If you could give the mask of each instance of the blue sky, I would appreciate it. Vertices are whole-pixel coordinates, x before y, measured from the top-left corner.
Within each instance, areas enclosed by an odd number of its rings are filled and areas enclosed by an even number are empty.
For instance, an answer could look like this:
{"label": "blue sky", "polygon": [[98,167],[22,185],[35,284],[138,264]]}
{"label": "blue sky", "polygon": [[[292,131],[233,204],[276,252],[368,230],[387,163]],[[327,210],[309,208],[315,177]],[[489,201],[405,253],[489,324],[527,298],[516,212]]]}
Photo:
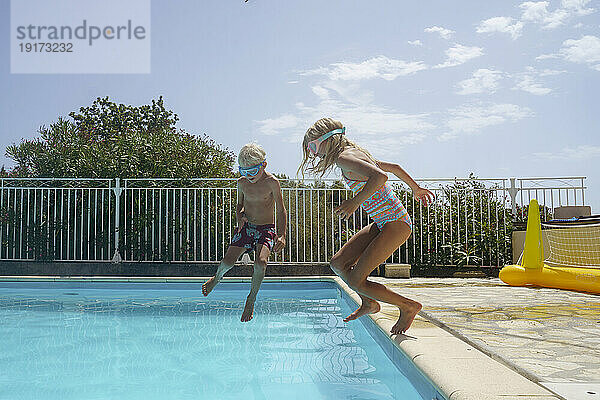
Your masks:
{"label": "blue sky", "polygon": [[151,1],[151,74],[10,74],[9,47],[9,0],[0,0],[3,61],[0,65],[0,146],[4,165],[12,165],[3,153],[7,145],[36,136],[37,128],[107,95],[115,102],[139,105],[163,95],[166,105],[180,116],[179,127],[195,134],[205,133],[235,152],[246,142],[257,141],[267,149],[270,170],[294,175],[302,154],[299,142],[308,125],[324,115],[338,118],[346,125],[348,135],[380,158],[399,163],[415,177],[462,177],[472,172],[480,177],[588,176],[588,202],[596,213],[600,213],[600,151],[598,97],[600,90],[600,2],[588,0],[528,1],[399,2],[395,1],[193,1]]}

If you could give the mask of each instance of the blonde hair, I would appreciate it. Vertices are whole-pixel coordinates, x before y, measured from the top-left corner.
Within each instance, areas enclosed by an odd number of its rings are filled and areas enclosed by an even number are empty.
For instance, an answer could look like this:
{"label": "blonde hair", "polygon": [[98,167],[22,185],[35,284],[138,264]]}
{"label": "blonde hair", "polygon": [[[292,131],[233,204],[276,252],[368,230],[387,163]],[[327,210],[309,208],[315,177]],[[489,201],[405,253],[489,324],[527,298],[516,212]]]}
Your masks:
{"label": "blonde hair", "polygon": [[308,143],[316,139],[333,130],[343,128],[343,124],[339,121],[329,118],[321,118],[312,125],[305,133],[302,145],[303,153],[303,159],[301,164],[298,169],[298,173],[302,173],[302,177],[304,178],[305,171],[316,175],[317,173],[321,177],[328,171],[333,168],[338,157],[347,147],[352,147],[357,149],[364,153],[372,162],[376,164],[376,160],[370,153],[347,138],[345,134],[336,134],[325,140],[320,147],[324,149],[325,156],[319,159],[307,149]]}
{"label": "blonde hair", "polygon": [[262,163],[266,158],[266,153],[260,145],[256,143],[248,143],[242,147],[239,153],[238,158],[238,164],[243,167],[253,166]]}

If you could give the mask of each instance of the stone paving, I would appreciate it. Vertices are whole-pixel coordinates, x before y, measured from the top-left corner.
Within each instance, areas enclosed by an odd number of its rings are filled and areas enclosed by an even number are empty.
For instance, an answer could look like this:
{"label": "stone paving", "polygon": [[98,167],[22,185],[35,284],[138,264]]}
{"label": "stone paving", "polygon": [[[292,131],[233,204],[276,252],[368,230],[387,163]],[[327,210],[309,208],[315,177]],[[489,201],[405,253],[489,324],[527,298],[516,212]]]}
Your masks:
{"label": "stone paving", "polygon": [[496,359],[502,360],[524,375],[537,382],[574,383],[600,383],[600,296],[561,290],[540,288],[511,287],[496,279],[443,279],[421,278],[403,279],[373,278],[402,295],[421,302],[423,306],[423,314],[467,340]]}

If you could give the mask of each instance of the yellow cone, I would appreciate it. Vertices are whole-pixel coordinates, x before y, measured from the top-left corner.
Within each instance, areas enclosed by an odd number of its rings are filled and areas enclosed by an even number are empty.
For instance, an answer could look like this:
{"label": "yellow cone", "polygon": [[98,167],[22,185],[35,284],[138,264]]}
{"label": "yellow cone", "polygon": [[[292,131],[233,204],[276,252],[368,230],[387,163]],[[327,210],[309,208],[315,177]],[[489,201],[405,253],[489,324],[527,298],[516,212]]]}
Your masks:
{"label": "yellow cone", "polygon": [[541,225],[538,201],[532,198],[529,205],[526,235],[522,260],[521,264],[524,268],[531,269],[542,269],[544,257],[543,249]]}

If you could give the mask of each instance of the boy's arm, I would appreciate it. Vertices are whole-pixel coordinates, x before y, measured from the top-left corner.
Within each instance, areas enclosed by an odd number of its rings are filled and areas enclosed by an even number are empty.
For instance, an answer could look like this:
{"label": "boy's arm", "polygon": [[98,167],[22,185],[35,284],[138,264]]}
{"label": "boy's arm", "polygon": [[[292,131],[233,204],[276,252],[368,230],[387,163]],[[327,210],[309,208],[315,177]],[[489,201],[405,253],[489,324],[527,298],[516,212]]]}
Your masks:
{"label": "boy's arm", "polygon": [[284,205],[283,200],[282,193],[279,181],[275,178],[271,184],[272,192],[274,198],[276,211],[276,230],[278,238],[273,249],[274,252],[278,252],[285,247],[285,240],[287,225],[287,212]]}
{"label": "boy's arm", "polygon": [[239,231],[242,227],[243,227],[244,223],[248,221],[246,216],[244,212],[244,196],[243,191],[240,186],[240,182],[238,180],[237,185],[237,198],[236,211],[236,215],[238,226],[237,230]]}
{"label": "boy's arm", "polygon": [[420,201],[424,202],[426,205],[432,202],[435,197],[433,193],[426,189],[419,186],[407,172],[397,164],[378,160],[377,163],[383,171],[392,173],[407,184],[413,192],[415,197]]}

